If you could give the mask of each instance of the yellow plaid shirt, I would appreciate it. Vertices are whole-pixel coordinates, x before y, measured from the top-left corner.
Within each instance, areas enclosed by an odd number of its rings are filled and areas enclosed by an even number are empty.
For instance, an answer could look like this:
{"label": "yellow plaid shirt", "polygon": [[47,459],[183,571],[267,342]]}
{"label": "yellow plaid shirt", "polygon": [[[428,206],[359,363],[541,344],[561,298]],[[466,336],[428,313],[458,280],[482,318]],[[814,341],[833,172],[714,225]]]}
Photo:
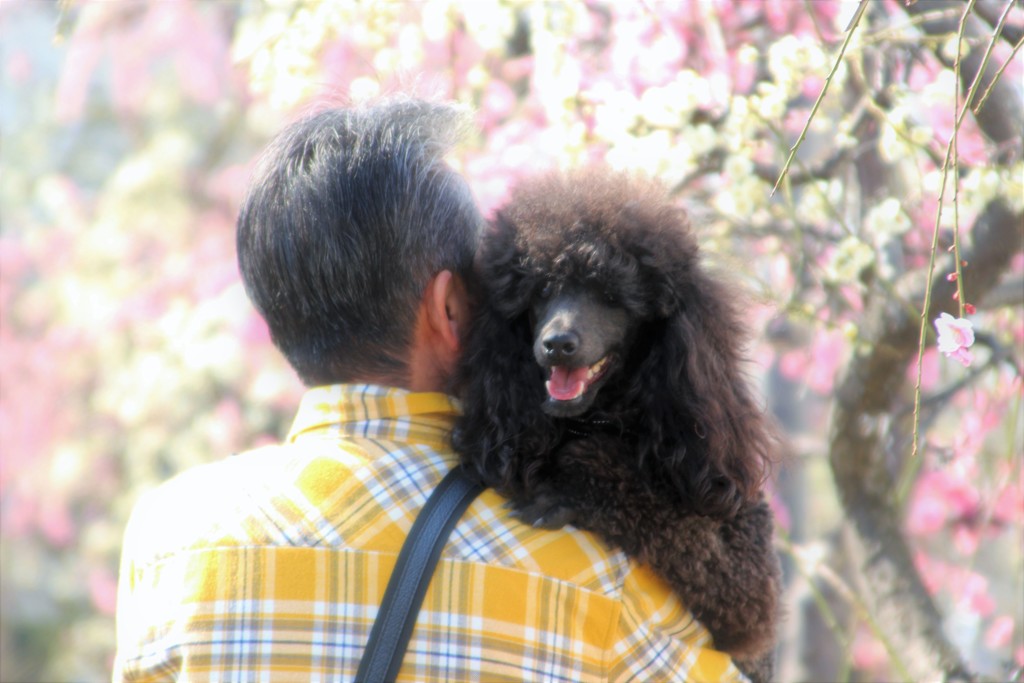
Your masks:
{"label": "yellow plaid shirt", "polygon": [[[134,511],[125,534],[119,592],[114,680],[265,681],[344,681],[353,677],[400,547],[428,495],[456,462],[447,438],[458,409],[449,396],[362,385],[339,385],[312,389],[305,395],[287,443],[256,450],[187,471],[143,497]],[[708,634],[657,578],[590,534],[570,528],[558,531],[537,530],[512,519],[499,496],[489,490],[474,502],[453,531],[427,593],[400,674],[400,681],[712,681],[743,680],[727,656],[711,649]]]}

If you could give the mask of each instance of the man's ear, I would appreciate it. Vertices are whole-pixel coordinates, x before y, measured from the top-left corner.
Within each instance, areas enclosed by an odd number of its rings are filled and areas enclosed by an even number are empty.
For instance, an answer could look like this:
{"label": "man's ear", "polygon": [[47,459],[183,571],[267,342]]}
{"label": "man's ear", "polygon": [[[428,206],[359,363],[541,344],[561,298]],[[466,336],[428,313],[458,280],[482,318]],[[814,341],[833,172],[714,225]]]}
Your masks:
{"label": "man's ear", "polygon": [[459,351],[460,336],[468,320],[469,311],[468,296],[462,279],[448,270],[442,270],[430,282],[424,303],[427,309],[427,321],[444,351],[455,354]]}
{"label": "man's ear", "polygon": [[445,269],[432,277],[425,288],[420,302],[415,330],[415,337],[408,362],[409,378],[406,387],[414,391],[446,391],[457,364],[460,350],[460,337],[469,321],[470,309],[467,291],[462,279]]}

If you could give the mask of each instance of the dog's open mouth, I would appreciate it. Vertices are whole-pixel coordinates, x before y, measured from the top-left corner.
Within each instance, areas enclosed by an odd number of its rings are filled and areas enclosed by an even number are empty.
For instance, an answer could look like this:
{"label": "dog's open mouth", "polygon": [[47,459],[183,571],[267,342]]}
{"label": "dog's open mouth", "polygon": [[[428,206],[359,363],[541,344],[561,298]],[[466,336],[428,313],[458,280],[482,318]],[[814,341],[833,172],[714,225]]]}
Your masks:
{"label": "dog's open mouth", "polygon": [[550,377],[545,385],[551,399],[558,401],[572,401],[578,399],[586,392],[588,388],[605,374],[612,356],[606,356],[592,365],[573,368],[566,366],[551,366],[550,371]]}

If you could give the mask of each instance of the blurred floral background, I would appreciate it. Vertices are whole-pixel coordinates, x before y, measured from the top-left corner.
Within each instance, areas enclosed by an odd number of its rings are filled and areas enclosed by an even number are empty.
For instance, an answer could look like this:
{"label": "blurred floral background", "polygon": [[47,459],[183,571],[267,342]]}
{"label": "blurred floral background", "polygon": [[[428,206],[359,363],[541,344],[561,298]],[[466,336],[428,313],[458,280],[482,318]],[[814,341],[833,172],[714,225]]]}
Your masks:
{"label": "blurred floral background", "polygon": [[787,434],[791,455],[772,484],[787,582],[788,615],[779,654],[781,681],[927,680],[960,670],[991,680],[1020,680],[1024,660],[1024,408],[1021,403],[1024,350],[1024,165],[1022,161],[1024,8],[1011,0],[831,2],[756,0],[528,2],[521,0],[381,2],[275,0],[64,2],[3,0],[0,17],[0,681],[88,681],[109,679],[120,535],[139,494],[183,469],[284,436],[301,390],[243,294],[235,264],[233,224],[251,163],[272,134],[303,112],[401,91],[460,101],[474,110],[479,132],[453,158],[489,213],[524,173],[600,160],[662,178],[691,211],[710,259],[746,284],[752,333],[750,371]]}

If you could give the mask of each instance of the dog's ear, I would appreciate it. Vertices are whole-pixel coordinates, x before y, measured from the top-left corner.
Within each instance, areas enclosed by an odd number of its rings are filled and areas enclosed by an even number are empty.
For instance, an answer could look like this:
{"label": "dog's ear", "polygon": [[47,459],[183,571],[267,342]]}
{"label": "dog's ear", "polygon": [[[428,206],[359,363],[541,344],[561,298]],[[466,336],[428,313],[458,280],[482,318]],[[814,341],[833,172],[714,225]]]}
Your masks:
{"label": "dog's ear", "polygon": [[540,463],[539,456],[553,450],[558,432],[541,408],[545,396],[540,368],[533,359],[531,327],[525,313],[510,319],[501,309],[501,303],[492,298],[482,304],[475,315],[465,340],[456,378],[463,411],[453,430],[452,443],[464,463],[481,481],[511,498],[525,496]]}
{"label": "dog's ear", "polygon": [[695,269],[674,314],[657,323],[651,339],[652,346],[637,375],[636,383],[646,386],[636,395],[647,421],[641,451],[645,467],[653,467],[658,475],[672,482],[680,497],[697,510],[719,516],[732,516],[744,502],[755,499],[774,458],[775,436],[763,411],[756,403],[741,368],[744,333],[728,290],[705,273]]}
{"label": "dog's ear", "polygon": [[517,227],[504,211],[499,211],[489,226],[488,231],[483,240],[483,245],[476,258],[476,268],[487,290],[487,296],[495,308],[508,318],[514,317],[528,309],[534,285],[528,253],[516,243]]}
{"label": "dog's ear", "polygon": [[619,287],[632,288],[633,298],[644,302],[642,308],[649,317],[668,318],[675,315],[684,304],[688,292],[693,289],[693,271],[699,261],[697,240],[691,229],[687,213],[681,208],[665,202],[651,205],[640,202],[629,202],[617,219],[624,224],[620,231],[630,237],[620,247],[630,253],[636,264],[637,277],[623,279]]}
{"label": "dog's ear", "polygon": [[536,474],[538,455],[550,452],[556,444],[548,442],[559,434],[541,408],[545,397],[541,372],[533,357],[532,329],[529,320],[530,305],[539,277],[519,234],[531,226],[516,221],[520,218],[504,209],[498,212],[489,226],[476,260],[476,269],[481,290],[480,302],[463,343],[463,354],[455,377],[463,407],[463,415],[457,422],[452,437],[453,445],[465,464],[484,482],[512,499],[524,495],[530,484],[529,477]]}

